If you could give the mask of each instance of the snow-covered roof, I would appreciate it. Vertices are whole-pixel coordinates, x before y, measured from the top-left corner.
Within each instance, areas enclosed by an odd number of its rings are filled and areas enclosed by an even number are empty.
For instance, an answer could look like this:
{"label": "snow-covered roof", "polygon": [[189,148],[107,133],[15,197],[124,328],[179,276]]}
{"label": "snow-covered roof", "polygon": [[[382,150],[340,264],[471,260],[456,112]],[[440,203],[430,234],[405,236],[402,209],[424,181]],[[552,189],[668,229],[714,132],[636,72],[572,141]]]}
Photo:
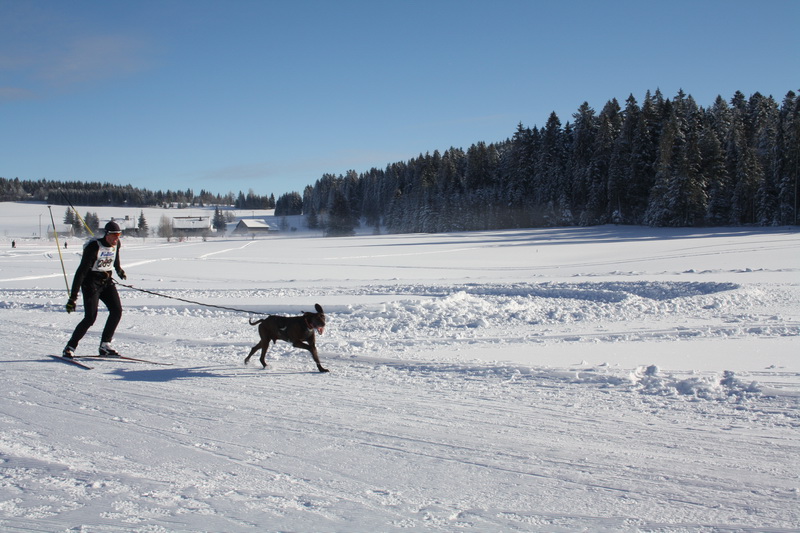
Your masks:
{"label": "snow-covered roof", "polygon": [[237,228],[258,229],[265,230],[269,230],[270,228],[269,224],[266,223],[266,221],[258,219],[241,219],[237,225]]}
{"label": "snow-covered roof", "polygon": [[207,229],[211,227],[211,221],[210,217],[172,217],[172,225],[173,229]]}
{"label": "snow-covered roof", "polygon": [[[109,220],[112,220],[118,224],[123,231],[138,228],[137,220],[135,220],[129,217],[126,218],[124,217],[121,218],[113,217]],[[100,227],[102,229],[107,221],[105,222],[101,222]]]}
{"label": "snow-covered roof", "polygon": [[59,223],[55,223],[54,227],[56,232],[59,234],[68,234],[73,232],[73,226],[70,224]]}

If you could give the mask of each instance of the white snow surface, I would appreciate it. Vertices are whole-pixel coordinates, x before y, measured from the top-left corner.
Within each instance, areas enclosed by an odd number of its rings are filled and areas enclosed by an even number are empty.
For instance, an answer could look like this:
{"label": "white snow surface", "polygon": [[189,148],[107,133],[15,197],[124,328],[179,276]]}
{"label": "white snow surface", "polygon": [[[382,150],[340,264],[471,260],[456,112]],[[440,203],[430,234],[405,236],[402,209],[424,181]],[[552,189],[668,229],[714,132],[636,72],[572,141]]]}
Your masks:
{"label": "white snow surface", "polygon": [[[47,357],[60,352],[83,313],[66,314],[66,285],[55,241],[34,238],[50,218],[46,205],[0,202],[0,369],[0,530],[61,532],[295,531],[299,532],[482,531],[797,531],[800,527],[800,239],[797,228],[664,229],[616,226],[516,230],[423,235],[364,235],[328,239],[301,227],[278,236],[195,238],[182,242],[124,237],[121,258],[131,288],[120,287],[124,313],[113,344],[125,355],[172,363],[168,366],[97,360],[90,371]],[[259,338],[248,320],[266,314],[296,315],[317,303],[326,309],[329,324],[317,343],[328,374],[318,373],[309,354],[282,342],[269,350],[267,370],[242,360]],[[69,284],[79,262],[82,240],[72,237],[61,251]],[[80,355],[94,355],[107,313],[102,305],[98,319],[77,350]],[[151,228],[166,211],[145,209]],[[79,207],[109,217],[120,209]],[[65,210],[53,207],[57,223]]]}

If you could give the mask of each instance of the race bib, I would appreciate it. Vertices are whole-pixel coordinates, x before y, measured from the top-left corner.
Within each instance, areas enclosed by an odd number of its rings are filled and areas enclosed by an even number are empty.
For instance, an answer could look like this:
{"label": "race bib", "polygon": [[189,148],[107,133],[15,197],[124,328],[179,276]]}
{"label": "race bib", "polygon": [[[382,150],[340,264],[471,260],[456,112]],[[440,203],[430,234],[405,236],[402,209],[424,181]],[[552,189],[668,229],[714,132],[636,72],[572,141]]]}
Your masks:
{"label": "race bib", "polygon": [[109,272],[113,270],[116,253],[116,246],[110,247],[104,246],[98,242],[99,246],[97,259],[92,269],[94,271],[105,272]]}

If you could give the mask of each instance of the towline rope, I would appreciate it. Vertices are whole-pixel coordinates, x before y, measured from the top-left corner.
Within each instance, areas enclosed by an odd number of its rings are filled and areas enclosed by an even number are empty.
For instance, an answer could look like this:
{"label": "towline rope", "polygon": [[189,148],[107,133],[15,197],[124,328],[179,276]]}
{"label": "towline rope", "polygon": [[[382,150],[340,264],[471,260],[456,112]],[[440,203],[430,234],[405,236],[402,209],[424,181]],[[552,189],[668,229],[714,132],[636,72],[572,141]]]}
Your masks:
{"label": "towline rope", "polygon": [[137,291],[157,296],[202,306],[237,312],[246,313],[257,315],[263,315],[267,313],[261,313],[261,312],[246,310],[223,306],[205,303],[172,296],[148,290],[135,287],[112,279],[113,282],[118,285],[124,287]]}

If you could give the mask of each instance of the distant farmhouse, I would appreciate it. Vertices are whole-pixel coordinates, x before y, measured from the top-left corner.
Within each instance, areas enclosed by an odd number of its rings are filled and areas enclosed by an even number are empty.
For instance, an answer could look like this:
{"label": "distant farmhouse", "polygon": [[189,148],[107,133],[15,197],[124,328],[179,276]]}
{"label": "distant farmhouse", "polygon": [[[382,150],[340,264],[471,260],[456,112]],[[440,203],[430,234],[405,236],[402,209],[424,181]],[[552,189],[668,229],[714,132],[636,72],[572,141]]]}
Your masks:
{"label": "distant farmhouse", "polygon": [[232,232],[234,234],[265,234],[274,231],[264,220],[252,219],[241,219]]}
{"label": "distant farmhouse", "polygon": [[54,233],[61,237],[70,237],[74,236],[74,227],[70,224],[56,223],[54,229]]}
{"label": "distant farmhouse", "polygon": [[188,236],[195,235],[203,235],[209,233],[212,229],[212,222],[210,217],[172,217],[172,228],[174,233]]}
{"label": "distant farmhouse", "polygon": [[[138,225],[136,221],[127,215],[123,217],[111,217],[110,220],[116,222],[120,227],[124,235],[132,236],[136,236],[138,233]],[[100,227],[101,229],[104,228],[106,222],[101,222]]]}

